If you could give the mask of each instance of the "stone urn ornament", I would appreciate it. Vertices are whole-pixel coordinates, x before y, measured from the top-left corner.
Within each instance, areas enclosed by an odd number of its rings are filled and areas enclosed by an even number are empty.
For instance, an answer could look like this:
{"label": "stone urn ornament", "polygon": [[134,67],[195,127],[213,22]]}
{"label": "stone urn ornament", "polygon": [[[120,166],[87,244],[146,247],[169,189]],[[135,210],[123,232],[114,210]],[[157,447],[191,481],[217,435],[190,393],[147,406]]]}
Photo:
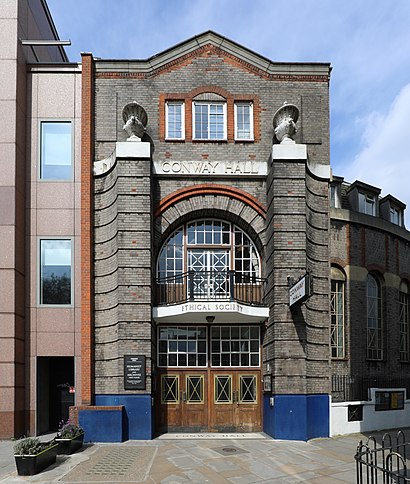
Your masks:
{"label": "stone urn ornament", "polygon": [[146,112],[142,106],[135,101],[134,101],[124,106],[122,113],[123,120],[125,124],[123,128],[128,135],[127,141],[135,141],[140,142],[146,130],[146,126],[148,121],[148,117]]}
{"label": "stone urn ornament", "polygon": [[277,139],[280,143],[295,143],[294,138],[296,131],[296,123],[298,119],[299,115],[299,109],[295,105],[284,102],[283,106],[278,109],[274,115],[273,120],[274,131]]}

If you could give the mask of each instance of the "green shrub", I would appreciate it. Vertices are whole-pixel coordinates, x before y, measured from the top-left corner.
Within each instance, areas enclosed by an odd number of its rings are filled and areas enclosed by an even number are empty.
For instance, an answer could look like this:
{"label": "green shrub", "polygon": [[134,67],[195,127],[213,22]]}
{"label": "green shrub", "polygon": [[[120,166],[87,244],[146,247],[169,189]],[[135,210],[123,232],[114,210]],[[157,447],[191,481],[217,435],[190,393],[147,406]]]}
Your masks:
{"label": "green shrub", "polygon": [[24,437],[16,442],[14,445],[14,455],[34,455],[40,453],[44,449],[44,445],[38,438],[34,437]]}

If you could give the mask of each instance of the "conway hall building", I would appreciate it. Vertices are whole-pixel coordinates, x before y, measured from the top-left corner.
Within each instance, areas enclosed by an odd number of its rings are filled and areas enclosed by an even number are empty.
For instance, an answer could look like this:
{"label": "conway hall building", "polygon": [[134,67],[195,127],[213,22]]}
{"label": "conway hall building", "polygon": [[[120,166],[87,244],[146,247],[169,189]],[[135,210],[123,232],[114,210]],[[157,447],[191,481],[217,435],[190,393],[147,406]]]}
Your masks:
{"label": "conway hall building", "polygon": [[410,314],[410,234],[404,226],[404,203],[361,180],[350,183],[330,171],[329,90],[331,67],[328,63],[288,63],[272,61],[214,32],[204,32],[147,59],[105,60],[84,52],[80,63],[69,63],[45,1],[14,0],[2,9],[3,23],[11,33],[0,45],[1,111],[0,147],[2,170],[0,181],[0,281],[2,289],[0,300],[0,438],[7,438],[56,430],[59,422],[69,416],[85,428],[86,441],[123,441],[129,439],[149,439],[166,432],[264,432],[274,438],[303,440],[352,432],[405,426],[410,416]]}

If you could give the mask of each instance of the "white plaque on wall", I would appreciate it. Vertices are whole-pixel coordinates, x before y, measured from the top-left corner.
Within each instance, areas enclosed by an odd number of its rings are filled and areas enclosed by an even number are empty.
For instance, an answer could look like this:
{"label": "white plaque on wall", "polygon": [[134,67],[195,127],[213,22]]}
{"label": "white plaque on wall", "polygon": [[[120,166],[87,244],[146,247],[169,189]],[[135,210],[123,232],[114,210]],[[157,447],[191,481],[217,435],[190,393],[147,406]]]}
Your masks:
{"label": "white plaque on wall", "polygon": [[158,175],[182,175],[189,176],[189,175],[200,176],[267,176],[267,162],[249,161],[212,161],[208,160],[198,161],[187,161],[163,160],[161,161],[154,161],[154,173]]}

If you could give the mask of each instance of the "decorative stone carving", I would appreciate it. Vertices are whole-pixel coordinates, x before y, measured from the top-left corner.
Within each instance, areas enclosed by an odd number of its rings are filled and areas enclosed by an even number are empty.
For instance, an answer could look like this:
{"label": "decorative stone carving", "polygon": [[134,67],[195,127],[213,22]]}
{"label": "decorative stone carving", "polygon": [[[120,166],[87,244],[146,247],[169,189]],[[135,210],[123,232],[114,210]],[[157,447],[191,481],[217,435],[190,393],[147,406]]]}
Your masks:
{"label": "decorative stone carving", "polygon": [[129,137],[128,137],[127,141],[135,141],[139,142],[144,134],[146,129],[148,118],[147,114],[143,107],[134,101],[125,106],[123,109],[122,115],[124,123],[125,123],[123,128],[127,133]]}
{"label": "decorative stone carving", "polygon": [[276,111],[273,118],[273,122],[274,130],[277,140],[281,143],[294,143],[294,136],[296,132],[296,123],[298,119],[299,115],[299,109],[295,105],[284,102],[283,106]]}

